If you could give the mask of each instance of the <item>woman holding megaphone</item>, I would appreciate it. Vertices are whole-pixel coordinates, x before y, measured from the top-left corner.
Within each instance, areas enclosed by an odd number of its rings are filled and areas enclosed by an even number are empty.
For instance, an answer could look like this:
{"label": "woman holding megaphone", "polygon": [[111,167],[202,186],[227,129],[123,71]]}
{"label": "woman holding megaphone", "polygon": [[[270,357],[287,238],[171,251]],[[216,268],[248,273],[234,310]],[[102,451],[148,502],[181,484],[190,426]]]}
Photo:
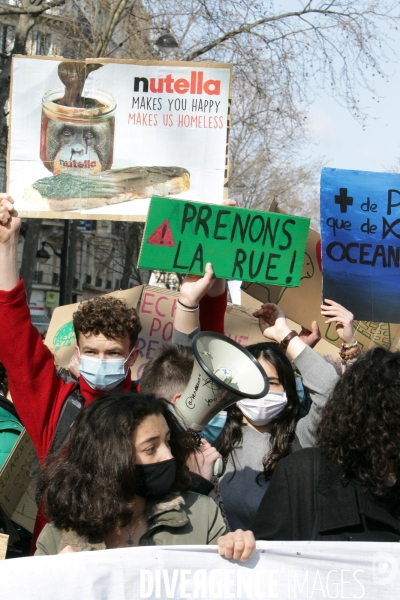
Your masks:
{"label": "woman holding megaphone", "polygon": [[57,454],[49,457],[39,483],[47,516],[52,522],[45,526],[37,541],[37,555],[47,555],[65,552],[159,545],[218,545],[219,554],[228,558],[247,560],[254,547],[254,537],[251,532],[239,531],[228,533],[220,512],[213,500],[190,491],[191,481],[185,462],[193,447],[193,438],[181,430],[167,402],[154,396],[128,392],[120,392],[107,395],[88,406],[80,413],[73,426],[70,442]]}
{"label": "woman holding megaphone", "polygon": [[[269,390],[265,397],[258,399],[244,398],[227,409],[228,417],[219,437],[214,444],[224,458],[225,470],[215,487],[214,493],[231,529],[250,527],[274,470],[280,460],[292,452],[302,448],[315,446],[315,431],[320,419],[320,414],[338,378],[335,368],[316,353],[296,332],[291,330],[282,311],[276,304],[267,303],[253,314],[258,318],[261,331],[266,338],[273,341],[248,346],[247,350],[258,360],[269,380]],[[182,305],[193,307],[198,306],[204,295],[208,293],[206,305],[209,311],[207,328],[211,329],[214,323],[221,323],[221,301],[224,284],[223,280],[212,280],[212,267],[208,263],[204,278],[185,278],[181,288],[179,300]],[[329,303],[324,314],[336,322],[341,321],[344,326],[338,325],[336,330],[345,343],[350,343],[353,334],[351,313],[336,303]],[[199,324],[199,311],[186,312],[178,309],[175,320],[175,330],[194,335]],[[304,384],[309,390],[312,402],[308,413],[299,403],[293,366],[300,372]],[[199,305],[203,311],[204,301]]]}

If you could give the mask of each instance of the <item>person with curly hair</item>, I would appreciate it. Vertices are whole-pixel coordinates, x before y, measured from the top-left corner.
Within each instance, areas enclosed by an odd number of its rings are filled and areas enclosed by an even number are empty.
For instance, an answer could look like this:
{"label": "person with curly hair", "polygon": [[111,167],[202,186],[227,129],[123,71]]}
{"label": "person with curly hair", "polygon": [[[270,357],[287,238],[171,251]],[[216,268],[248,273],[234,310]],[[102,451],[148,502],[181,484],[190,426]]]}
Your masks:
{"label": "person with curly hair", "polygon": [[[15,407],[35,447],[38,459],[42,463],[50,450],[60,446],[66,441],[70,427],[79,409],[99,399],[106,390],[115,389],[131,390],[133,386],[129,369],[137,359],[139,350],[135,346],[141,326],[136,310],[127,306],[125,301],[115,298],[98,297],[82,303],[74,315],[73,319],[79,356],[79,380],[66,383],[56,372],[52,353],[44,344],[38,331],[32,325],[23,282],[19,277],[17,257],[18,237],[21,220],[15,215],[14,202],[8,194],[0,194],[0,317],[2,325],[0,329],[0,359],[8,373],[8,384]],[[39,509],[34,536],[34,541],[45,522]]]}
{"label": "person with curly hair", "polygon": [[45,527],[38,539],[36,555],[49,555],[61,552],[142,546],[179,544],[218,545],[220,554],[229,558],[247,560],[254,547],[254,537],[251,532],[238,531],[228,534],[219,510],[212,499],[189,491],[191,480],[185,463],[194,446],[194,440],[191,435],[182,431],[166,401],[155,396],[120,392],[107,395],[82,411],[74,424],[70,442],[58,453],[49,456],[39,483],[46,512],[52,522]]}
{"label": "person with curly hair", "polygon": [[400,353],[378,348],[365,352],[339,379],[321,415],[321,420],[317,430],[317,448],[309,448],[283,459],[276,469],[269,488],[261,502],[253,527],[256,539],[276,540],[366,541],[399,542],[400,536]]}

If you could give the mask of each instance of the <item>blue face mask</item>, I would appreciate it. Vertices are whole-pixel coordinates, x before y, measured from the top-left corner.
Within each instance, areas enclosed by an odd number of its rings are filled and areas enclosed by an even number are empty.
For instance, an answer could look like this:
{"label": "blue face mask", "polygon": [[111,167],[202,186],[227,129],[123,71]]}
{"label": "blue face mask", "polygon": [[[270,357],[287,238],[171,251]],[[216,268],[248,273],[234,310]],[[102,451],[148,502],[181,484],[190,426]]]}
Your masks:
{"label": "blue face mask", "polygon": [[201,437],[207,440],[211,444],[218,438],[222,431],[225,425],[227,418],[227,411],[222,411],[214,416],[211,420],[201,432]]}
{"label": "blue face mask", "polygon": [[113,389],[123,382],[127,375],[125,371],[125,364],[130,357],[134,349],[132,350],[126,359],[122,358],[114,359],[100,359],[79,354],[80,356],[80,374],[92,389],[99,391],[107,391]]}

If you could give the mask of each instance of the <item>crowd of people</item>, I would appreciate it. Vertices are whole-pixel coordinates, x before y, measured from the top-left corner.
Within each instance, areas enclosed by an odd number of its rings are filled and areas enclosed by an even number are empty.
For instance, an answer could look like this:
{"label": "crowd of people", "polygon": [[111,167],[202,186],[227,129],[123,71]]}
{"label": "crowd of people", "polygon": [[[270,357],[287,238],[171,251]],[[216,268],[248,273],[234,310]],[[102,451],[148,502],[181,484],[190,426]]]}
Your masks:
{"label": "crowd of people", "polygon": [[[71,367],[68,381],[56,372],[53,356],[32,324],[24,287],[18,273],[17,248],[20,223],[9,195],[0,194],[0,361],[8,376],[8,386],[16,421],[25,427],[35,447],[38,511],[32,543],[32,554],[49,555],[74,551],[175,544],[217,545],[220,555],[242,561],[250,557],[256,540],[400,541],[400,354],[379,347],[362,353],[354,336],[353,315],[334,301],[327,299],[320,309],[327,323],[334,323],[343,343],[335,365],[312,349],[319,340],[315,325],[299,334],[291,330],[280,307],[269,302],[253,313],[267,341],[246,348],[260,365],[270,383],[267,395],[258,399],[232,397],[232,404],[213,418],[198,437],[182,428],[174,407],[188,385],[194,362],[192,341],[200,329],[223,334],[227,295],[225,281],[213,277],[212,265],[208,263],[203,277],[185,277],[179,292],[172,342],[161,347],[144,369],[140,381],[132,381],[130,369],[138,358],[136,343],[141,326],[137,311],[114,297],[97,297],[81,304],[73,316],[77,360]],[[215,475],[214,463],[222,458],[223,472]],[[4,408],[0,402],[0,425]]]}

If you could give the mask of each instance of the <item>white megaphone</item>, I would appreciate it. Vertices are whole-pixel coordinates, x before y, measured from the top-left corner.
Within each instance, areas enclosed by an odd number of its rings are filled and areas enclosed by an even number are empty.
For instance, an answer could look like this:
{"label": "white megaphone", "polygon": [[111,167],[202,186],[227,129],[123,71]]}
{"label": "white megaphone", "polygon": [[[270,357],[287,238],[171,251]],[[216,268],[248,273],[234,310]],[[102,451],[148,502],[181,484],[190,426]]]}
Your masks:
{"label": "white megaphone", "polygon": [[[221,334],[209,331],[197,333],[192,342],[194,354],[194,364],[192,373],[189,383],[174,407],[177,418],[183,427],[196,433],[200,433],[208,423],[217,413],[231,405],[241,398],[257,399],[265,396],[269,388],[269,381],[264,371],[257,360],[244,348],[236,342]],[[214,473],[219,474],[223,463],[219,458],[215,464]]]}

